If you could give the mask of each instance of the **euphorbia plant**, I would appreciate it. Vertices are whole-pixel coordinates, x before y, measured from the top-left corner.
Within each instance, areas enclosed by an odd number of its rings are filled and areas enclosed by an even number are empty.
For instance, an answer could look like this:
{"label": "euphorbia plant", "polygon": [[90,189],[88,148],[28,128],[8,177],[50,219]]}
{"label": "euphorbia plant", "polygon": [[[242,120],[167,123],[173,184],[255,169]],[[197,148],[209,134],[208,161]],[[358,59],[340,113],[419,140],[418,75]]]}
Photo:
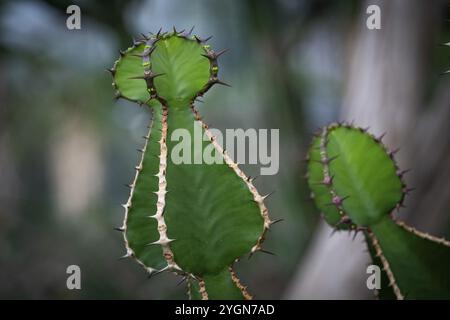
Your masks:
{"label": "euphorbia plant", "polygon": [[[123,52],[110,71],[114,79],[113,85],[116,90],[116,97],[129,100],[149,108],[153,116],[140,161],[136,168],[136,174],[130,185],[130,196],[124,205],[125,213],[123,224],[118,230],[123,232],[126,248],[125,257],[134,258],[151,275],[164,271],[170,271],[187,278],[189,297],[195,299],[250,299],[251,295],[241,283],[233,269],[233,263],[241,256],[261,251],[266,232],[272,224],[264,201],[265,197],[260,195],[252,183],[252,179],[245,174],[216,140],[194,106],[196,98],[203,95],[215,84],[225,84],[218,78],[219,68],[217,59],[224,51],[216,52],[202,39],[190,33],[178,32],[174,28],[173,32],[160,32],[145,37]],[[203,148],[211,147],[224,159],[222,164],[175,164],[170,155],[176,143],[170,139],[174,130],[183,128],[192,134],[195,126],[199,127],[209,140],[203,142]],[[200,151],[192,147],[192,155]]]}

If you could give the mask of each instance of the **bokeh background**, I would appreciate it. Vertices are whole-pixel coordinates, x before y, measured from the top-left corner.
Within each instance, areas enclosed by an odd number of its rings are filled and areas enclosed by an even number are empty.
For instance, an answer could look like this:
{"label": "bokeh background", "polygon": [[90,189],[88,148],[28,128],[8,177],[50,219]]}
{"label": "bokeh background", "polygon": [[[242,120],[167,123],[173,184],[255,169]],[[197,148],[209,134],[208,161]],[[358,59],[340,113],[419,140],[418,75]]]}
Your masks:
{"label": "bokeh background", "polygon": [[[450,48],[438,44],[450,41],[449,2],[440,0],[332,1],[321,0],[143,1],[0,1],[0,299],[182,299],[185,288],[174,275],[162,274],[149,280],[136,262],[116,259],[125,253],[121,235],[112,230],[122,222],[123,210],[120,206],[128,197],[127,183],[131,180],[149,117],[148,111],[126,101],[114,102],[110,76],[103,70],[112,66],[119,49],[125,49],[141,32],[195,27],[195,32],[203,37],[213,35],[212,47],[232,49],[220,60],[222,77],[233,88],[217,87],[210,91],[199,109],[213,128],[280,128],[280,170],[277,175],[258,177],[256,184],[263,193],[275,191],[268,203],[272,217],[285,219],[271,230],[265,247],[277,255],[256,254],[251,260],[243,259],[236,270],[257,299],[371,299],[374,295],[365,288],[365,266],[369,260],[362,240],[341,232],[330,237],[331,229],[322,223],[308,196],[302,160],[314,129],[336,119],[352,121],[376,134],[388,132],[384,140],[390,148],[402,147],[397,157],[402,168],[412,168],[406,182],[416,189],[398,216],[419,229],[450,238],[450,146],[449,141],[450,105],[450,76],[440,75],[450,68]],[[82,271],[82,290],[66,290],[66,266],[78,264]],[[66,7],[74,3],[82,8],[82,30],[66,29]],[[382,29],[373,31],[366,29],[366,7],[376,3],[381,7]],[[257,174],[259,166],[245,166],[250,175]]]}

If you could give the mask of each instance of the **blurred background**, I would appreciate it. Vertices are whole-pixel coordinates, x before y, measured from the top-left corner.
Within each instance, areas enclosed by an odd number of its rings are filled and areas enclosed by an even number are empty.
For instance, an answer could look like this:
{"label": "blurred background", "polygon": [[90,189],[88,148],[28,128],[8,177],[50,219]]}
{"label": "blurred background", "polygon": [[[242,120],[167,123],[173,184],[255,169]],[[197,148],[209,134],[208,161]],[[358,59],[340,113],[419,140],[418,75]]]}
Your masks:
{"label": "blurred background", "polygon": [[[352,239],[346,232],[331,235],[331,229],[321,222],[318,213],[308,198],[303,160],[313,131],[318,127],[335,120],[349,120],[377,135],[387,131],[384,141],[391,148],[401,147],[397,157],[402,169],[412,168],[406,179],[408,185],[417,188],[397,216],[423,231],[450,238],[450,138],[450,76],[440,75],[450,68],[450,48],[439,45],[450,40],[450,9],[448,1],[432,0],[341,1],[322,0],[142,1],[0,1],[0,299],[185,299],[184,286],[176,286],[179,279],[170,274],[162,274],[150,280],[136,262],[116,259],[124,253],[122,236],[112,228],[121,224],[123,213],[120,203],[126,202],[129,190],[123,186],[131,180],[149,118],[149,111],[126,101],[114,102],[110,76],[105,71],[118,58],[118,50],[127,48],[141,32],[190,28],[203,37],[213,35],[212,47],[232,49],[220,60],[222,77],[233,88],[217,87],[208,93],[199,109],[211,126],[217,128],[280,128],[280,170],[277,175],[259,177],[255,183],[262,193],[275,192],[268,202],[272,217],[285,219],[271,229],[265,248],[277,256],[257,254],[251,260],[243,259],[237,266],[238,274],[257,299],[371,299],[374,295],[365,288],[365,266],[370,262],[361,238]],[[80,265],[82,273],[82,290],[66,289],[66,267],[72,264]],[[68,30],[66,9],[72,3],[81,7],[81,30]],[[381,7],[381,30],[368,30],[366,9],[372,3]],[[250,176],[259,173],[258,166],[245,166]]]}

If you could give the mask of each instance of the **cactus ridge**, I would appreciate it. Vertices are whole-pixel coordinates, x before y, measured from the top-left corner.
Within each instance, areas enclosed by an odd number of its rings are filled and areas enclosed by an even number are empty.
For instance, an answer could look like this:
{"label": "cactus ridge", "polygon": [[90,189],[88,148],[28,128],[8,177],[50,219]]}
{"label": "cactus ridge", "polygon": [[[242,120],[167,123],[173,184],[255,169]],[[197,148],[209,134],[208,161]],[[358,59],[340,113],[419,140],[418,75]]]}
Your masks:
{"label": "cactus ridge", "polygon": [[379,264],[387,283],[379,293],[380,297],[394,297],[398,299],[413,298],[450,298],[450,279],[447,268],[450,263],[450,243],[446,240],[421,232],[394,218],[394,212],[403,207],[405,198],[413,189],[407,187],[403,177],[408,170],[401,171],[395,160],[395,154],[399,149],[391,151],[382,142],[383,135],[376,137],[369,133],[367,129],[359,128],[347,123],[333,123],[323,128],[314,135],[307,157],[307,178],[313,200],[327,222],[337,230],[345,230],[364,233],[374,263]]}
{"label": "cactus ridge", "polygon": [[[261,196],[252,182],[219,144],[194,106],[195,102],[215,84],[228,85],[218,78],[218,59],[226,50],[216,52],[201,38],[189,32],[178,31],[174,28],[173,32],[159,31],[155,34],[145,35],[126,50],[120,53],[120,57],[109,70],[112,76],[117,99],[122,98],[143,105],[149,106],[153,114],[151,128],[146,136],[141,158],[133,181],[130,185],[130,195],[125,207],[124,223],[118,230],[123,232],[126,249],[125,257],[132,257],[151,275],[166,271],[181,275],[187,284],[190,299],[252,299],[246,287],[242,285],[233,269],[233,263],[246,254],[252,255],[256,252],[268,252],[261,248],[267,231],[275,221],[271,221],[264,201],[268,196]],[[216,153],[222,156],[224,163],[211,165],[174,164],[170,156],[177,144],[169,139],[174,130],[181,128],[192,134],[194,126],[199,127],[205,139],[201,147],[211,144]],[[195,157],[198,153],[193,145],[191,152]]]}

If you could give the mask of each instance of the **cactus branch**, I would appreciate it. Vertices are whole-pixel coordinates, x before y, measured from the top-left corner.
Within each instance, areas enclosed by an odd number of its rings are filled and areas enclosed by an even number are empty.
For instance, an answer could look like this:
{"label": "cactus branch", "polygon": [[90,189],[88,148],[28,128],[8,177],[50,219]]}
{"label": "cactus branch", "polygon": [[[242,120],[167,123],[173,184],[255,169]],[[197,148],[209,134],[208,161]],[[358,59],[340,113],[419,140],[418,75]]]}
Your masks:
{"label": "cactus branch", "polygon": [[368,128],[363,129],[344,123],[335,123],[324,128],[314,136],[307,158],[308,168],[307,178],[314,202],[322,213],[325,220],[337,230],[361,231],[365,234],[368,247],[374,263],[379,265],[388,283],[379,292],[379,297],[395,297],[399,299],[450,298],[450,279],[447,268],[450,263],[450,246],[447,240],[423,233],[393,218],[393,212],[402,208],[405,197],[410,194],[412,188],[408,188],[403,180],[403,176],[407,171],[400,170],[395,160],[395,154],[399,149],[389,150],[382,142],[382,136],[376,137],[367,132]]}

